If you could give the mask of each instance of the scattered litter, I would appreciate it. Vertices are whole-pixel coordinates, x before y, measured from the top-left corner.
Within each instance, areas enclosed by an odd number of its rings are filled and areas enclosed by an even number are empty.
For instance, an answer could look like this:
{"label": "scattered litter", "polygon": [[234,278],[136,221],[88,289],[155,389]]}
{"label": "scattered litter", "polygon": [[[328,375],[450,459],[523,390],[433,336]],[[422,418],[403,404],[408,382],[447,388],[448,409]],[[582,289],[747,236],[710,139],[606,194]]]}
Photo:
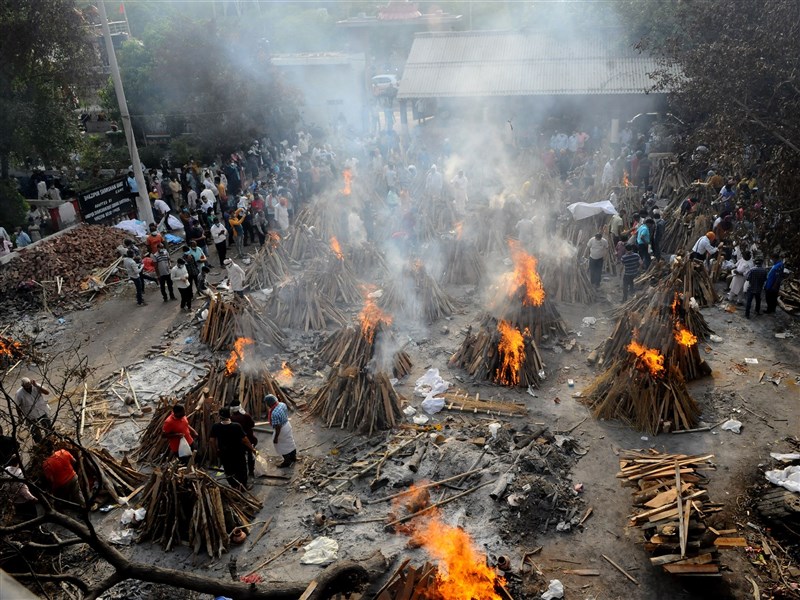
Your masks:
{"label": "scattered litter", "polygon": [[751,364],[756,365],[754,364],[759,364],[759,362],[757,358],[745,358],[744,361],[747,364]]}
{"label": "scattered litter", "polygon": [[568,387],[573,388],[575,384],[574,380],[572,379],[568,379],[567,381]]}
{"label": "scattered litter", "polygon": [[507,498],[507,502],[510,506],[515,507],[520,506],[526,497],[524,494],[516,493],[512,493]]}
{"label": "scattered litter", "polygon": [[367,297],[371,299],[378,299],[382,297],[384,293],[382,289],[379,289],[375,291],[368,294]]}
{"label": "scattered litter", "polygon": [[121,531],[114,531],[110,534],[108,539],[109,543],[116,545],[123,546],[128,546],[132,544],[134,540],[134,529],[126,529]]}
{"label": "scattered litter", "polygon": [[423,414],[421,414],[413,417],[413,422],[418,425],[424,425],[430,420],[429,417]]}
{"label": "scattered litter", "polygon": [[593,317],[584,317],[582,320],[582,326],[585,327],[590,327],[595,325],[597,321],[597,319]]}
{"label": "scattered litter", "polygon": [[722,431],[723,430],[731,431],[739,435],[741,432],[742,423],[740,421],[732,419],[728,419],[721,427]]}
{"label": "scattered litter", "polygon": [[700,308],[699,304],[695,298],[691,296],[689,303],[691,309],[695,310],[699,310]]}
{"label": "scattered litter", "polygon": [[716,343],[721,343],[723,342],[723,338],[715,334],[711,334],[709,338],[710,341]]}
{"label": "scattered litter", "polygon": [[535,398],[537,398],[538,397],[533,387],[529,385],[527,389],[527,393],[531,396]]}
{"label": "scattered litter", "polygon": [[582,483],[577,483],[573,486],[573,490],[578,494],[583,492],[584,488],[584,484]]}
{"label": "scattered litter", "polygon": [[329,504],[332,511],[335,516],[352,515],[356,515],[361,511],[362,507],[360,499],[356,496],[352,494],[341,494],[331,497]]}
{"label": "scattered litter", "polygon": [[495,422],[488,424],[488,427],[492,436],[492,439],[496,439],[498,431],[500,430],[502,426],[500,423]]}
{"label": "scattered litter", "polygon": [[307,564],[324,565],[332,563],[336,560],[338,551],[338,542],[330,538],[321,535],[302,548],[306,551],[300,560],[300,564]]}
{"label": "scattered litter", "polygon": [[126,525],[132,524],[136,525],[144,521],[146,514],[146,509],[143,507],[135,510],[130,508],[125,510],[122,514],[120,520],[121,524]]}
{"label": "scattered litter", "polygon": [[643,441],[649,441],[649,437],[647,436],[641,436],[640,440],[641,439]]}
{"label": "scattered litter", "polygon": [[791,333],[786,332],[782,333],[776,333],[774,337],[778,339],[785,339],[792,338],[795,336]]}
{"label": "scattered litter", "polygon": [[194,343],[195,339],[192,335],[184,339],[184,344],[190,344]]}
{"label": "scattered litter", "polygon": [[439,412],[444,408],[445,402],[444,398],[437,398],[429,396],[422,401],[421,406],[424,411],[430,415],[435,414]]}
{"label": "scattered litter", "polygon": [[800,460],[800,453],[790,453],[786,454],[776,453],[770,453],[770,457],[777,460],[784,462],[790,462],[796,460]]}
{"label": "scattered litter", "polygon": [[425,374],[416,381],[414,391],[415,395],[426,398],[422,403],[422,408],[429,414],[434,414],[443,409],[445,403],[443,398],[436,398],[437,394],[442,394],[448,390],[450,383],[444,380],[440,375],[438,369],[429,369]]}
{"label": "scattered litter", "polygon": [[767,480],[774,484],[796,493],[800,493],[800,465],[796,465],[777,470],[770,470],[765,473]]}
{"label": "scattered litter", "polygon": [[550,580],[547,591],[546,591],[541,595],[542,600],[549,600],[560,599],[564,597],[564,587],[562,583],[558,580]]}
{"label": "scattered litter", "polygon": [[403,413],[407,416],[410,417],[416,414],[416,412],[417,412],[415,408],[411,406],[407,406],[407,407],[403,409]]}
{"label": "scattered litter", "polygon": [[570,523],[564,521],[560,521],[556,526],[556,530],[557,532],[561,532],[570,531],[571,527]]}

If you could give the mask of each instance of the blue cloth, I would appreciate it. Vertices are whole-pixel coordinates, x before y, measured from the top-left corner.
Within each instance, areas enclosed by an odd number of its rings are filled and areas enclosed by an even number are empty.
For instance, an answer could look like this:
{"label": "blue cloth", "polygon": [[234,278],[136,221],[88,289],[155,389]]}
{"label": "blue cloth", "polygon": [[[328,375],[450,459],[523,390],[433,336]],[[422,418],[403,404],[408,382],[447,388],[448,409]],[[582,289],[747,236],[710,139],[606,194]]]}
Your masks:
{"label": "blue cloth", "polygon": [[639,226],[637,233],[637,244],[650,244],[650,233],[649,229],[645,223]]}
{"label": "blue cloth", "polygon": [[127,180],[128,186],[131,193],[138,193],[138,185],[135,178],[133,177],[128,177]]}
{"label": "blue cloth", "polygon": [[775,263],[768,273],[764,290],[774,291],[778,290],[782,281],[784,266],[783,260],[780,260],[776,263]]}
{"label": "blue cloth", "polygon": [[278,402],[276,406],[272,410],[270,416],[271,423],[272,427],[285,425],[289,421],[288,413],[288,409],[286,405],[282,402]]}

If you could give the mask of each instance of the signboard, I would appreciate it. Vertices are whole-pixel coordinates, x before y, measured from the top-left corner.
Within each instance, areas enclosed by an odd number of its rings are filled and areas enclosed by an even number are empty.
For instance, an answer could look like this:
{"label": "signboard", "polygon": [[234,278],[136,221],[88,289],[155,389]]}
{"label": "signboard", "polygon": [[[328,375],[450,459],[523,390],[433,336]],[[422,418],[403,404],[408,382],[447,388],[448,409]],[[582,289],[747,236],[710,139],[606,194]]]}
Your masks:
{"label": "signboard", "polygon": [[78,199],[81,213],[85,222],[91,224],[97,224],[106,222],[118,216],[123,216],[136,210],[134,202],[130,197],[130,193],[125,176],[99,187],[79,194]]}

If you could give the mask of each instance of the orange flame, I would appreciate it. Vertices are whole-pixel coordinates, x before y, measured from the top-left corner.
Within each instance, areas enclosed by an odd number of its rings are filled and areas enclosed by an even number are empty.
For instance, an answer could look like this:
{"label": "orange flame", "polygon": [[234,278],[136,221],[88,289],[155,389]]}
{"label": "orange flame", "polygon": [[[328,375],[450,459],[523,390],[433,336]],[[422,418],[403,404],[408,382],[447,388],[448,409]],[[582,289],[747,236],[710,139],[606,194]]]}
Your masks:
{"label": "orange flame", "polygon": [[674,332],[674,336],[677,342],[682,345],[688,347],[694,346],[697,342],[697,337],[688,330],[683,327],[680,323],[676,323],[676,328]]}
{"label": "orange flame", "polygon": [[352,173],[350,169],[346,168],[342,173],[344,181],[344,187],[342,191],[343,195],[347,196],[351,195],[351,189]]}
{"label": "orange flame", "polygon": [[344,260],[344,255],[341,248],[340,244],[337,239],[337,238],[332,236],[330,239],[330,245],[331,249],[335,255],[339,260]]}
{"label": "orange flame", "polygon": [[628,176],[627,172],[624,172],[622,183],[624,187],[631,187],[631,182]]}
{"label": "orange flame", "polygon": [[294,374],[292,370],[288,365],[288,363],[284,361],[281,366],[281,369],[275,378],[279,385],[285,387],[289,387],[293,384],[294,378]]}
{"label": "orange flame", "polygon": [[361,324],[361,334],[367,342],[372,343],[379,324],[382,323],[388,326],[392,323],[392,317],[380,309],[372,298],[366,297],[364,306],[359,316],[359,320]]}
{"label": "orange flame", "polygon": [[236,370],[238,361],[244,359],[244,347],[253,344],[254,340],[244,337],[240,337],[235,340],[234,347],[230,354],[229,358],[226,362],[226,375],[232,375]]}
{"label": "orange flame", "polygon": [[22,344],[17,341],[10,339],[11,338],[0,337],[0,355],[6,355],[12,357],[22,354],[23,350]]}
{"label": "orange flame", "polygon": [[522,333],[512,325],[506,321],[501,320],[498,324],[498,330],[501,336],[498,346],[498,351],[502,359],[502,363],[495,373],[495,382],[499,383],[503,385],[514,386],[519,385],[520,374],[520,370],[525,360],[525,343]]}
{"label": "orange flame", "polygon": [[544,287],[537,271],[538,262],[535,257],[525,252],[516,240],[510,240],[509,244],[512,260],[514,264],[514,271],[510,277],[509,294],[514,295],[521,290],[523,294],[523,306],[539,306],[543,304],[545,297]]}
{"label": "orange flame", "polygon": [[434,513],[416,526],[412,540],[422,546],[439,563],[436,575],[436,598],[443,600],[501,600],[501,596],[496,591],[496,585],[504,585],[504,580],[491,568],[486,565],[486,556],[480,552],[468,534],[461,529],[443,523],[438,514]]}
{"label": "orange flame", "polygon": [[270,231],[268,234],[268,242],[270,247],[274,249],[280,244],[281,237],[280,234],[274,231]]}
{"label": "orange flame", "polygon": [[457,222],[454,227],[455,232],[456,236],[456,239],[460,240],[462,238],[463,230],[463,222]]}
{"label": "orange flame", "polygon": [[633,339],[627,347],[627,350],[636,356],[636,367],[641,370],[645,370],[655,377],[659,377],[663,375],[665,370],[664,363],[664,356],[655,349],[648,348],[640,344]]}

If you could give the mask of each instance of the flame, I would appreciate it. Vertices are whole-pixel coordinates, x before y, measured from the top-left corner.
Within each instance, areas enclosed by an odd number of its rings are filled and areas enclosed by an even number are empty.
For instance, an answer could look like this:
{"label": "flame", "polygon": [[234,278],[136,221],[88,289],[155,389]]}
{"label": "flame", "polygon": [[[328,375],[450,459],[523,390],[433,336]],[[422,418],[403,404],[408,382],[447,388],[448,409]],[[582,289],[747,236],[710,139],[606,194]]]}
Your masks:
{"label": "flame", "polygon": [[523,334],[516,328],[506,321],[502,320],[498,323],[497,329],[502,334],[497,348],[502,360],[500,367],[495,371],[495,381],[503,385],[514,386],[519,384],[519,375],[521,367],[525,360],[525,345]]}
{"label": "flame", "polygon": [[22,344],[17,341],[7,338],[0,336],[0,355],[6,355],[12,357],[22,354],[23,350]]}
{"label": "flame", "polygon": [[664,356],[655,349],[648,348],[640,344],[636,341],[632,340],[626,349],[637,357],[636,366],[641,370],[645,370],[655,377],[661,377],[665,371],[664,362]]}
{"label": "flame", "polygon": [[277,247],[280,243],[281,238],[280,234],[274,231],[268,231],[268,240],[269,246],[273,249]]}
{"label": "flame", "polygon": [[285,387],[289,387],[293,384],[294,378],[294,374],[292,370],[288,365],[288,363],[284,361],[281,366],[281,369],[275,377],[276,380],[280,386]]}
{"label": "flame", "polygon": [[457,222],[454,227],[455,232],[456,236],[456,239],[460,240],[462,238],[463,230],[463,222]]}
{"label": "flame", "polygon": [[628,176],[627,172],[624,172],[622,183],[623,187],[631,187],[631,182]]}
{"label": "flame", "polygon": [[443,600],[501,600],[501,596],[496,591],[496,585],[504,585],[504,580],[491,568],[486,565],[486,556],[480,552],[468,534],[461,529],[443,523],[437,513],[433,514],[417,525],[411,540],[425,548],[429,555],[438,561],[436,577],[436,598]]}
{"label": "flame", "polygon": [[509,294],[513,295],[522,289],[524,306],[539,306],[543,304],[545,297],[544,287],[537,271],[537,259],[524,251],[516,240],[510,240],[509,244],[512,260],[514,264],[514,272],[510,276]]}
{"label": "flame", "polygon": [[229,358],[226,362],[226,375],[232,375],[236,370],[238,361],[243,360],[244,356],[243,350],[245,346],[252,345],[254,342],[251,338],[241,337],[235,340],[234,347],[230,354]]}
{"label": "flame", "polygon": [[351,195],[351,189],[352,173],[350,169],[346,168],[342,173],[344,181],[344,187],[342,191],[343,195],[347,196]]}
{"label": "flame", "polygon": [[377,329],[380,323],[382,323],[388,326],[392,323],[392,317],[380,309],[372,298],[366,297],[363,308],[359,316],[359,320],[361,324],[361,331],[362,335],[367,342],[372,343]]}
{"label": "flame", "polygon": [[344,255],[341,248],[340,244],[335,236],[330,237],[330,245],[331,249],[335,255],[339,260],[344,260]]}
{"label": "flame", "polygon": [[671,308],[673,315],[677,315],[678,310],[679,306],[679,295],[676,291],[674,298],[674,299],[671,305]]}
{"label": "flame", "polygon": [[680,323],[676,323],[676,328],[674,332],[674,336],[677,342],[682,345],[688,347],[694,346],[697,342],[697,337],[688,330],[683,327]]}

